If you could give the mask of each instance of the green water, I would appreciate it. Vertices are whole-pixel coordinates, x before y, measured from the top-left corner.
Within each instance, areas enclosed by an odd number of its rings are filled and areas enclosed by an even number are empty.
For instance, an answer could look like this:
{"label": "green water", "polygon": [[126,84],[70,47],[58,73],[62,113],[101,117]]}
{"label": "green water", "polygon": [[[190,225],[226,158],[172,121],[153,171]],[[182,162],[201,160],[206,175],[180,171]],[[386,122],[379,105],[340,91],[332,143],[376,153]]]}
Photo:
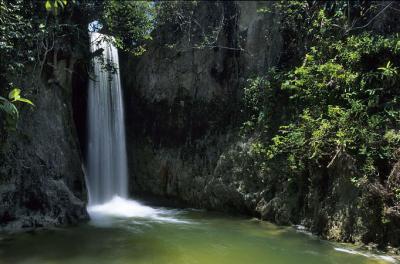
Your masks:
{"label": "green water", "polygon": [[168,210],[168,216],[172,221],[139,217],[128,217],[122,218],[114,217],[104,218],[81,226],[69,228],[43,231],[27,234],[14,235],[0,240],[0,263],[15,264],[143,264],[254,264],[260,263],[281,264],[316,264],[335,263],[342,264],[391,263],[376,256],[366,256],[348,253],[335,250],[338,245],[319,240],[309,235],[296,231],[291,228],[283,228],[264,222],[243,218],[238,218],[198,211],[188,210]]}

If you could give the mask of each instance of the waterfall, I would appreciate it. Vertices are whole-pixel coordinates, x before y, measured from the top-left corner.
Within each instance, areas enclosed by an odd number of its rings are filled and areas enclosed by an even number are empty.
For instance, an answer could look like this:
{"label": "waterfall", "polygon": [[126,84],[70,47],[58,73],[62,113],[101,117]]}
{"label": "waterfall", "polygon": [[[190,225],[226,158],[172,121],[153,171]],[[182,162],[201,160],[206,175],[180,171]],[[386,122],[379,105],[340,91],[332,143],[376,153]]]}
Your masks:
{"label": "waterfall", "polygon": [[[88,129],[87,168],[86,178],[89,196],[89,203],[88,210],[93,224],[103,226],[113,225],[109,217],[128,218],[136,217],[176,223],[184,223],[180,220],[175,218],[175,213],[169,210],[155,209],[128,198],[128,188],[126,147],[123,104],[119,68],[118,52],[115,46],[110,41],[110,37],[96,32],[90,32],[91,52],[96,54],[102,52],[102,56],[95,56],[93,60],[93,74],[89,80],[88,95]],[[112,65],[111,69],[108,65]]]}
{"label": "waterfall", "polygon": [[95,56],[93,60],[93,76],[89,79],[88,96],[88,140],[87,173],[87,182],[89,197],[89,205],[94,205],[101,204],[110,200],[116,196],[127,198],[128,192],[126,145],[125,134],[124,115],[119,67],[118,51],[111,42],[108,36],[95,32],[90,32],[91,48],[92,53],[103,49],[102,56]]}

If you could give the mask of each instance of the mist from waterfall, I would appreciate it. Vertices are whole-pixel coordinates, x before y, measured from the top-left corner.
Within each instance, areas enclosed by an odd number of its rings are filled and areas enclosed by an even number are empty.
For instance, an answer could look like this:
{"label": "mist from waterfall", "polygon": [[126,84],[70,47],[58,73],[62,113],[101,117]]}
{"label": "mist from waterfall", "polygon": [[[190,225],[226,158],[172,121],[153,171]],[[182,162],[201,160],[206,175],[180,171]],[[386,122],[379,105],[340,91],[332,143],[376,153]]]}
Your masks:
{"label": "mist from waterfall", "polygon": [[113,45],[108,36],[95,32],[90,33],[91,47],[91,53],[97,55],[102,50],[102,55],[93,57],[93,67],[92,76],[90,76],[88,91],[88,145],[87,168],[87,183],[89,195],[89,206],[96,205],[109,201],[116,196],[127,198],[128,194],[127,160],[123,104],[120,77],[118,52],[117,48]]}

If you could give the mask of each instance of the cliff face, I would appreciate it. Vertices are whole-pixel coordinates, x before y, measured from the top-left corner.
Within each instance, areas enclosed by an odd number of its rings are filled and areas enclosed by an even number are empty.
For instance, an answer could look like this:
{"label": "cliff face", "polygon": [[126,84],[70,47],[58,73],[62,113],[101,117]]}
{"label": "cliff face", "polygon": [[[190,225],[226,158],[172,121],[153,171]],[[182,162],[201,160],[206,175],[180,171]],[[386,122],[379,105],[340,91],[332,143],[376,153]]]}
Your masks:
{"label": "cliff face", "polygon": [[252,210],[249,206],[243,206],[245,191],[238,192],[238,184],[231,177],[222,177],[221,173],[226,173],[221,167],[232,170],[222,159],[225,154],[235,147],[236,133],[230,133],[234,128],[241,113],[237,111],[238,99],[241,95],[240,87],[250,75],[261,73],[278,62],[282,45],[276,16],[260,14],[257,10],[271,5],[267,2],[237,2],[217,3],[207,2],[198,6],[194,13],[195,19],[200,22],[202,29],[219,23],[220,17],[225,17],[224,26],[220,28],[218,41],[211,46],[207,45],[199,48],[189,38],[190,33],[177,36],[174,40],[177,44],[172,48],[165,44],[171,34],[171,28],[163,27],[154,35],[156,39],[144,56],[134,59],[124,54],[120,55],[122,80],[125,93],[127,114],[128,148],[132,176],[131,187],[134,193],[144,192],[177,198],[198,206],[228,210],[224,203],[230,203],[235,210],[240,212]]}
{"label": "cliff face", "polygon": [[240,89],[248,77],[256,74],[260,75],[279,62],[282,46],[282,38],[278,27],[279,16],[262,14],[258,10],[272,7],[270,2],[240,2],[217,3],[207,2],[198,6],[194,13],[195,20],[201,24],[200,28],[208,28],[209,24],[216,25],[221,17],[225,17],[224,26],[220,29],[218,41],[210,46],[199,47],[185,34],[177,36],[174,40],[177,44],[172,48],[166,45],[172,28],[162,27],[155,35],[155,39],[147,52],[141,58],[132,58],[125,54],[120,55],[122,80],[125,88],[129,164],[132,176],[131,189],[134,194],[149,193],[181,200],[195,206],[227,211],[255,214],[255,208],[265,185],[252,174],[257,174],[245,152],[249,142],[243,142],[238,136],[236,127],[241,114],[238,110],[239,98],[243,95]]}
{"label": "cliff face", "polygon": [[[223,99],[228,100],[227,95],[236,95],[237,82],[241,82],[251,74],[261,73],[267,68],[276,64],[279,59],[282,44],[279,32],[277,16],[260,14],[256,11],[271,4],[267,3],[258,3],[254,1],[232,3],[201,3],[195,9],[193,19],[199,23],[199,27],[189,32],[183,32],[177,35],[173,33],[174,28],[163,26],[154,35],[155,40],[148,51],[138,60],[129,60],[125,62],[131,71],[132,67],[136,73],[125,79],[127,86],[135,85],[135,91],[141,94],[147,101],[154,102],[165,101],[171,105],[177,98],[182,100],[186,97],[207,102],[217,99]],[[204,42],[200,35],[209,33],[212,27],[218,36],[212,43]],[[167,45],[169,41],[174,43],[172,47]],[[221,23],[225,23],[221,26],[214,26]],[[200,34],[199,31],[207,31]],[[121,67],[122,71],[127,67]]]}
{"label": "cliff face", "polygon": [[28,73],[26,78],[16,81],[26,94],[35,104],[34,108],[21,105],[20,117],[16,131],[7,133],[2,142],[0,152],[0,230],[12,232],[22,230],[59,225],[73,224],[88,219],[85,206],[86,192],[79,148],[73,120],[71,103],[72,99],[71,69],[74,57],[67,60],[59,60],[53,77],[48,78],[33,87],[29,86],[31,80],[34,76]]}
{"label": "cliff face", "polygon": [[[131,176],[131,192],[135,195],[150,194],[182,201],[192,206],[230,212],[249,214],[281,224],[301,224],[322,237],[339,241],[400,245],[397,209],[387,207],[384,193],[387,187],[379,183],[357,187],[350,180],[357,172],[353,159],[345,153],[339,153],[329,167],[310,172],[291,183],[277,173],[280,169],[264,171],[260,165],[262,160],[251,152],[252,135],[246,138],[239,136],[238,130],[240,115],[238,104],[242,95],[241,88],[248,77],[265,73],[268,68],[278,64],[285,48],[278,15],[258,13],[259,8],[271,8],[271,2],[239,2],[218,3],[208,2],[198,6],[194,13],[195,19],[206,28],[208,24],[218,24],[217,18],[225,15],[227,19],[216,44],[211,47],[196,47],[185,34],[175,36],[175,46],[169,48],[167,34],[171,35],[171,28],[162,27],[154,34],[155,38],[146,54],[139,58],[132,58],[125,54],[120,55],[122,80],[125,91],[129,164]],[[391,219],[390,225],[382,225],[382,212],[390,212],[383,214]]]}

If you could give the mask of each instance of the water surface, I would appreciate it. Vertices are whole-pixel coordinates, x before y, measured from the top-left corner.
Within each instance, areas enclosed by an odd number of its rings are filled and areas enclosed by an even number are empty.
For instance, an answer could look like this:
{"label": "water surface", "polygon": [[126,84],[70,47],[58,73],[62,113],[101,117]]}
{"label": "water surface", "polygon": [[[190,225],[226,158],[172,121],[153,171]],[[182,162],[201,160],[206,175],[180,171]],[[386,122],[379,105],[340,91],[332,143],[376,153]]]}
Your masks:
{"label": "water surface", "polygon": [[144,206],[136,202],[116,198],[107,205],[88,208],[93,219],[90,223],[70,228],[42,231],[31,234],[21,234],[0,240],[0,263],[25,264],[162,264],[295,264],[301,263],[308,264],[360,264],[391,263],[395,259],[351,250],[316,238],[290,228],[278,227],[272,224],[249,219],[193,210],[177,210]]}

